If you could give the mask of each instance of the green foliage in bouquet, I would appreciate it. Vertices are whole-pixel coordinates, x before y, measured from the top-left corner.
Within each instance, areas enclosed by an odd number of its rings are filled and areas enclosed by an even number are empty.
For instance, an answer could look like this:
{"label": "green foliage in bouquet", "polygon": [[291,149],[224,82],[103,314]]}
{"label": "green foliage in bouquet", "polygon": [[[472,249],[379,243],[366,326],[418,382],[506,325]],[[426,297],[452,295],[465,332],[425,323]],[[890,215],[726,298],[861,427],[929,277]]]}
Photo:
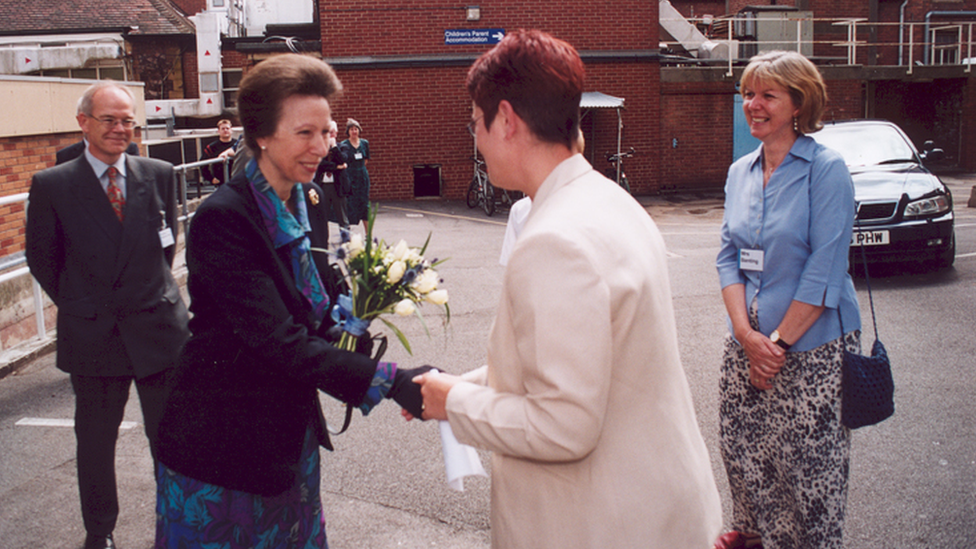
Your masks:
{"label": "green foliage in bouquet", "polygon": [[[429,234],[422,248],[411,248],[402,240],[392,247],[382,240],[374,239],[372,232],[376,213],[376,205],[370,204],[368,211],[368,228],[366,236],[342,231],[342,242],[334,252],[351,290],[348,296],[340,296],[338,306],[344,310],[340,323],[346,323],[338,347],[348,350],[354,350],[359,336],[351,334],[347,324],[368,323],[377,318],[390,328],[407,351],[412,354],[409,341],[398,327],[381,315],[393,313],[402,316],[417,315],[429,337],[429,331],[418,306],[425,302],[445,307],[446,321],[450,320],[447,290],[438,288],[440,280],[435,268],[445,260],[430,262],[424,256],[430,241]],[[346,317],[350,314],[355,318],[349,321]],[[325,250],[313,249],[320,252]]]}

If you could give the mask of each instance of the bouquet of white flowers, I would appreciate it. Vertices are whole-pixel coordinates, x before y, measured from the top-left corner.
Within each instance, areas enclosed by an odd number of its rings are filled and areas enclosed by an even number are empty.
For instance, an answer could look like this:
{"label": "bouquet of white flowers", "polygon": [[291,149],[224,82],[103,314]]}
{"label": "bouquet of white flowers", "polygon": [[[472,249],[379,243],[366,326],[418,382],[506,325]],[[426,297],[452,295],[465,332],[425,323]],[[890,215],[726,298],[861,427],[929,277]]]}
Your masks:
{"label": "bouquet of white flowers", "polygon": [[380,315],[392,313],[402,316],[417,315],[429,335],[426,324],[418,306],[426,301],[445,308],[447,322],[450,318],[447,290],[438,288],[439,276],[435,269],[443,260],[430,262],[424,258],[430,235],[422,248],[411,248],[402,240],[392,247],[381,240],[374,240],[372,233],[375,217],[375,206],[371,205],[368,214],[368,229],[365,237],[342,230],[340,246],[334,252],[350,288],[349,294],[340,295],[333,309],[333,318],[343,330],[338,347],[355,351],[358,338],[363,335],[373,319],[379,319],[394,332],[408,353],[413,353],[406,337],[394,324]]}

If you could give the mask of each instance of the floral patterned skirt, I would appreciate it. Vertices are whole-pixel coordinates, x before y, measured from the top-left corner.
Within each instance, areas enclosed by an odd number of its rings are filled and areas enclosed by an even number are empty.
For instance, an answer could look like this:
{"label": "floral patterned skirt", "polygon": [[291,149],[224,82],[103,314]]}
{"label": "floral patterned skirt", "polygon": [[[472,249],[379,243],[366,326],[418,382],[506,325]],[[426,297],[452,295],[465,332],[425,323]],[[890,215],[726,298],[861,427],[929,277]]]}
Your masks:
{"label": "floral patterned skirt", "polygon": [[241,549],[256,548],[279,549],[324,549],[328,547],[326,538],[325,523],[320,496],[320,467],[318,447],[311,430],[307,431],[299,464],[295,466],[296,482],[289,490],[278,496],[268,497],[224,488],[187,477],[161,464],[157,464],[157,519],[155,549]]}
{"label": "floral patterned skirt", "polygon": [[850,430],[841,424],[841,406],[842,344],[853,350],[859,350],[859,332],[852,332],[812,350],[788,353],[783,370],[773,379],[772,390],[760,391],[749,383],[748,362],[744,350],[730,335],[726,337],[720,387],[720,445],[733,499],[732,530],[761,534],[764,549],[842,548],[846,504],[850,450]]}

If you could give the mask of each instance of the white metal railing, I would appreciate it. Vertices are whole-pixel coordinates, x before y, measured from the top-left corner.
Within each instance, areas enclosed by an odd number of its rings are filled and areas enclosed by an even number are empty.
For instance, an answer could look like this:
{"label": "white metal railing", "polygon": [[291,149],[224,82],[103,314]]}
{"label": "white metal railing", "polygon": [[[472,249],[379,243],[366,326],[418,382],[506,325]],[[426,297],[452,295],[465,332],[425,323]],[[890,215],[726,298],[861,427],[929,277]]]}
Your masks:
{"label": "white metal railing", "polygon": [[[731,77],[735,63],[747,60],[753,51],[764,51],[763,45],[772,46],[776,49],[793,49],[807,55],[816,48],[820,60],[851,65],[865,64],[866,48],[886,50],[886,54],[879,55],[879,65],[904,67],[908,75],[919,65],[964,65],[964,73],[970,73],[976,57],[976,20],[960,21],[957,17],[969,17],[976,19],[976,11],[967,11],[953,17],[953,12],[933,12],[930,16],[939,16],[938,20],[891,22],[873,22],[863,18],[822,18],[791,16],[788,12],[774,12],[779,18],[770,19],[740,16],[687,18],[682,20],[702,31],[709,40],[730,43],[730,53],[727,58],[710,60],[726,65]],[[737,29],[758,29],[757,25],[765,25],[780,33],[772,37],[742,35]],[[817,27],[835,27],[839,29],[837,33],[816,35],[813,23],[826,23]],[[681,46],[679,41],[661,41],[668,46]],[[825,55],[823,50],[836,50],[839,55]],[[876,38],[881,33],[887,36],[883,39]],[[846,35],[839,40],[837,34]],[[689,62],[702,61],[690,58]]]}
{"label": "white metal railing", "polygon": [[[32,279],[32,298],[35,315],[35,319],[37,334],[36,338],[40,340],[46,338],[46,330],[43,312],[44,307],[43,300],[43,294],[40,286],[36,279]],[[9,272],[0,274],[0,285],[20,277],[30,274],[29,268],[21,265],[26,265],[26,259],[21,257],[9,262],[6,266],[8,268],[16,268]],[[28,193],[19,193],[17,194],[0,197],[0,206],[21,203],[26,203],[28,198]]]}
{"label": "white metal railing", "polygon": [[[188,186],[187,175],[188,171],[207,165],[222,163],[224,171],[224,182],[229,180],[229,166],[227,158],[215,158],[196,162],[178,165],[174,167],[176,177],[179,184],[179,199],[181,206],[181,214],[177,220],[183,224],[183,235],[187,233],[188,223],[193,214],[189,213],[187,191]],[[45,339],[47,335],[44,319],[44,298],[43,291],[36,279],[32,279],[32,301],[35,314],[35,320],[37,335],[28,341]],[[0,261],[8,272],[0,274],[0,285],[23,276],[30,276],[30,271],[26,264],[26,257],[15,257],[5,262]],[[28,193],[19,193],[0,197],[0,207],[20,203],[26,203],[28,199]],[[202,195],[201,187],[197,186],[197,198]],[[8,256],[0,260],[12,257]]]}
{"label": "white metal railing", "polygon": [[[198,169],[203,166],[221,163],[224,174],[224,183],[230,180],[230,162],[233,158],[223,157],[182,164],[173,167],[179,182],[179,201],[181,205],[181,215],[178,220],[183,223],[183,235],[187,234],[188,224],[193,214],[189,212],[188,203],[188,189],[187,172],[193,169]],[[197,198],[202,197],[202,184],[197,183]]]}

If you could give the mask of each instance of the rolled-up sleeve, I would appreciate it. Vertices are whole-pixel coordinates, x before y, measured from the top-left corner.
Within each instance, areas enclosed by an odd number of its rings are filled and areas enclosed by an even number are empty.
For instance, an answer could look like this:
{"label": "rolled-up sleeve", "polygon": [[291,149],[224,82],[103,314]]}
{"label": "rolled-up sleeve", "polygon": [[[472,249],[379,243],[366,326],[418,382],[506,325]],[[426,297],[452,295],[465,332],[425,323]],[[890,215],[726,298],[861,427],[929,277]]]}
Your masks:
{"label": "rolled-up sleeve", "polygon": [[810,194],[810,205],[811,211],[809,233],[810,254],[806,261],[794,296],[795,300],[813,305],[834,308],[838,306],[848,270],[848,254],[855,213],[854,189],[849,171],[840,155],[828,149],[822,149],[815,159],[811,171]]}

